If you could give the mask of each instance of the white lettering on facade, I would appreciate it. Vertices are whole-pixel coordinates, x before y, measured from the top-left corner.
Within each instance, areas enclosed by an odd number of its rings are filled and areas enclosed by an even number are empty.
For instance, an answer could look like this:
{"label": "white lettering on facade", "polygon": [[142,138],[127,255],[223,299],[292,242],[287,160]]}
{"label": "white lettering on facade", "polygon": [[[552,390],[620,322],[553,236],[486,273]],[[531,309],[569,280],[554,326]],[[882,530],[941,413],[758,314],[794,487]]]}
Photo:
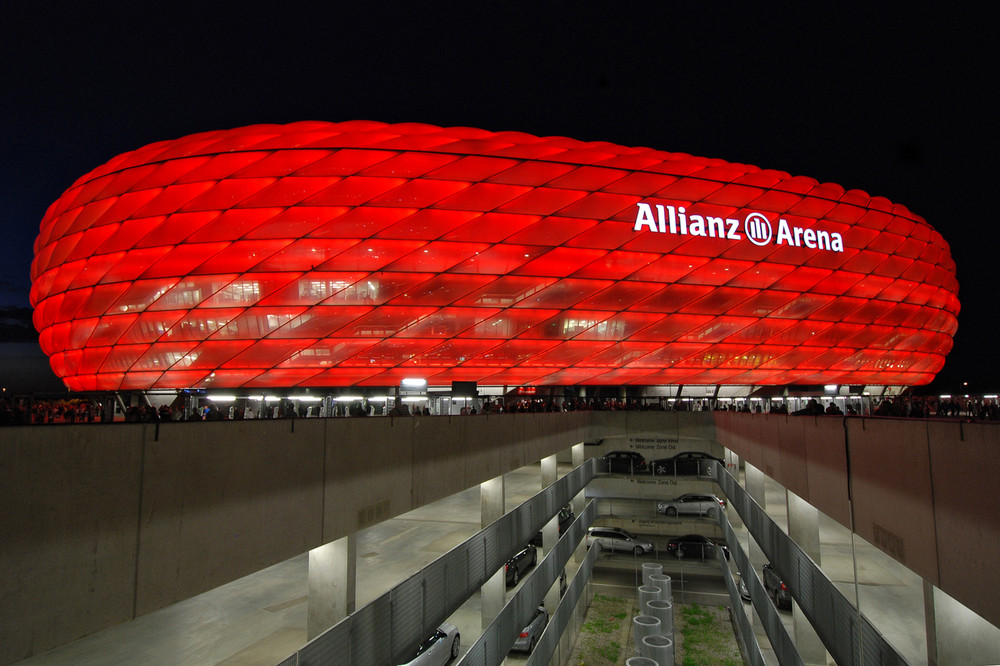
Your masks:
{"label": "white lettering on facade", "polygon": [[[647,230],[651,232],[717,238],[738,241],[744,238],[739,231],[741,220],[689,213],[684,206],[655,204],[656,212],[654,216],[653,207],[649,203],[639,202],[633,230],[637,232]],[[838,252],[844,252],[843,236],[839,233],[816,229],[792,226],[784,218],[779,218],[776,233],[772,233],[772,223],[763,213],[750,212],[743,221],[743,231],[749,241],[759,246],[773,244]]]}

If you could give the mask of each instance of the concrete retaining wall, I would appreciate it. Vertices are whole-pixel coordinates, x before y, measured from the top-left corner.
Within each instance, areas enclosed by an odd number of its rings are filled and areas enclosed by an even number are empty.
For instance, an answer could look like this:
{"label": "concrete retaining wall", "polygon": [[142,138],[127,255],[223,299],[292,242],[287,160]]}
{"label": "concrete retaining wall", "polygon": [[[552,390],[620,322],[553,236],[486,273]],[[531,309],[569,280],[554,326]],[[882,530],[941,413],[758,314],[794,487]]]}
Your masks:
{"label": "concrete retaining wall", "polygon": [[995,478],[995,470],[1000,468],[1000,424],[953,421],[764,415],[717,412],[715,416],[719,441],[814,506],[861,536],[995,625],[1000,626],[1000,511],[1000,487]]}

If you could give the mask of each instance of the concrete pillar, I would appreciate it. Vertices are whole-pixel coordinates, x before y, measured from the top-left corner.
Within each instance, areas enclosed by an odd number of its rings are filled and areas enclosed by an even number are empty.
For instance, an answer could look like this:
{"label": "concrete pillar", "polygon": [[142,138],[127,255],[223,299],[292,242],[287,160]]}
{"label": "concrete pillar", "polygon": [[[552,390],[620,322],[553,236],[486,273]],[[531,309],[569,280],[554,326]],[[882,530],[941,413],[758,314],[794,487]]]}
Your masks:
{"label": "concrete pillar", "polygon": [[933,605],[935,628],[936,664],[1000,664],[1000,628],[992,625],[986,620],[938,588],[933,587]]}
{"label": "concrete pillar", "polygon": [[[501,611],[505,603],[505,595],[506,585],[504,568],[502,566],[481,588],[482,629],[486,629]],[[505,510],[505,494],[504,477],[501,475],[480,484],[481,504],[481,523],[484,528],[501,517]]]}
{"label": "concrete pillar", "polygon": [[925,578],[923,582],[924,602],[925,630],[927,641],[927,662],[928,666],[938,666],[938,656],[936,630],[936,620],[934,600],[934,585]]}
{"label": "concrete pillar", "polygon": [[352,534],[309,551],[308,576],[309,595],[308,602],[307,639],[312,639],[347,616],[355,610],[356,596],[356,534]]}
{"label": "concrete pillar", "polygon": [[[786,499],[789,537],[819,566],[821,562],[819,523],[819,513],[816,508],[786,488]],[[802,612],[797,603],[793,600],[792,607],[795,642],[799,653],[805,664],[825,666],[829,660],[825,647],[811,624]]]}
{"label": "concrete pillar", "polygon": [[[581,442],[576,444],[571,447],[572,465],[574,469],[583,464],[585,460],[585,444]],[[572,500],[571,505],[575,516],[581,515],[586,505],[585,490],[581,490]],[[582,562],[586,554],[585,540],[581,540],[581,542],[574,553],[573,560],[577,566]]]}
{"label": "concrete pillar", "polygon": [[[744,484],[746,492],[759,504],[762,509],[766,508],[764,475],[759,469],[747,462],[745,466]],[[747,533],[747,551],[750,563],[757,575],[761,576],[762,567],[768,561],[760,547],[752,536]],[[754,631],[760,641],[761,636],[766,637],[763,626],[755,612],[751,618],[754,626]]]}
{"label": "concrete pillar", "polygon": [[[558,514],[545,524],[542,531],[542,549],[539,559],[550,552],[559,538],[559,518]],[[543,490],[558,480],[557,455],[546,456],[541,461],[541,486]],[[560,596],[559,589],[559,582],[558,578],[545,595],[544,604],[550,614],[554,612],[558,604]]]}
{"label": "concrete pillar", "polygon": [[557,455],[553,455],[545,457],[541,461],[541,489],[543,490],[557,481],[558,477],[557,464]]}
{"label": "concrete pillar", "polygon": [[[740,458],[736,453],[726,448],[724,458],[727,464],[727,469],[732,476],[739,482],[740,478]],[[738,533],[744,529],[744,524],[738,513],[734,510],[727,511],[727,516],[734,531]]]}

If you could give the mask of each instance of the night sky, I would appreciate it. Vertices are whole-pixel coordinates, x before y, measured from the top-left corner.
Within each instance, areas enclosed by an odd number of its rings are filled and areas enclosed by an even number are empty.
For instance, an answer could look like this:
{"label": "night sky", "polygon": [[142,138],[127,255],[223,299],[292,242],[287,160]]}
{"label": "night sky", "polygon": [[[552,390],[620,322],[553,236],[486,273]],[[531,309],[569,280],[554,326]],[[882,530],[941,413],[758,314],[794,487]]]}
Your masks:
{"label": "night sky", "polygon": [[957,265],[962,307],[956,345],[935,385],[942,390],[997,391],[1000,387],[1000,354],[996,350],[996,271],[1000,249],[996,204],[998,173],[995,93],[1000,75],[995,43],[1000,23],[994,14],[906,3],[893,8],[838,3],[702,7],[700,3],[560,3],[461,5],[384,3],[361,9],[296,3],[216,2],[182,14],[173,2],[167,15],[145,2],[102,11],[97,4],[5,3],[0,13],[0,212],[5,239],[0,245],[0,305],[27,305],[32,244],[45,209],[81,175],[124,151],[197,132],[261,123],[365,119],[516,131],[655,148],[777,169],[885,197],[926,218],[950,244]]}

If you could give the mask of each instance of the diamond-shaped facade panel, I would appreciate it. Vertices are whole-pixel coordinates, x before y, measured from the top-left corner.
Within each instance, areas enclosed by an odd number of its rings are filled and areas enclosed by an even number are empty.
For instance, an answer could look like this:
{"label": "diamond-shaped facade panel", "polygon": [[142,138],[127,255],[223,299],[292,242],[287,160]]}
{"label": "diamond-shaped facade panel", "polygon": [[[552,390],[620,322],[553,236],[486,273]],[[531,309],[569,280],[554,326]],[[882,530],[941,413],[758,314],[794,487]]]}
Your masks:
{"label": "diamond-shaped facade panel", "polygon": [[391,386],[402,377],[425,377],[432,385],[452,382],[564,384],[759,383],[924,384],[940,370],[958,324],[957,281],[948,245],[923,219],[884,199],[776,171],[648,149],[475,129],[354,121],[342,123],[305,122],[202,133],[124,153],[79,179],[48,209],[35,244],[31,298],[42,345],[55,371],[72,390],[165,388]]}

